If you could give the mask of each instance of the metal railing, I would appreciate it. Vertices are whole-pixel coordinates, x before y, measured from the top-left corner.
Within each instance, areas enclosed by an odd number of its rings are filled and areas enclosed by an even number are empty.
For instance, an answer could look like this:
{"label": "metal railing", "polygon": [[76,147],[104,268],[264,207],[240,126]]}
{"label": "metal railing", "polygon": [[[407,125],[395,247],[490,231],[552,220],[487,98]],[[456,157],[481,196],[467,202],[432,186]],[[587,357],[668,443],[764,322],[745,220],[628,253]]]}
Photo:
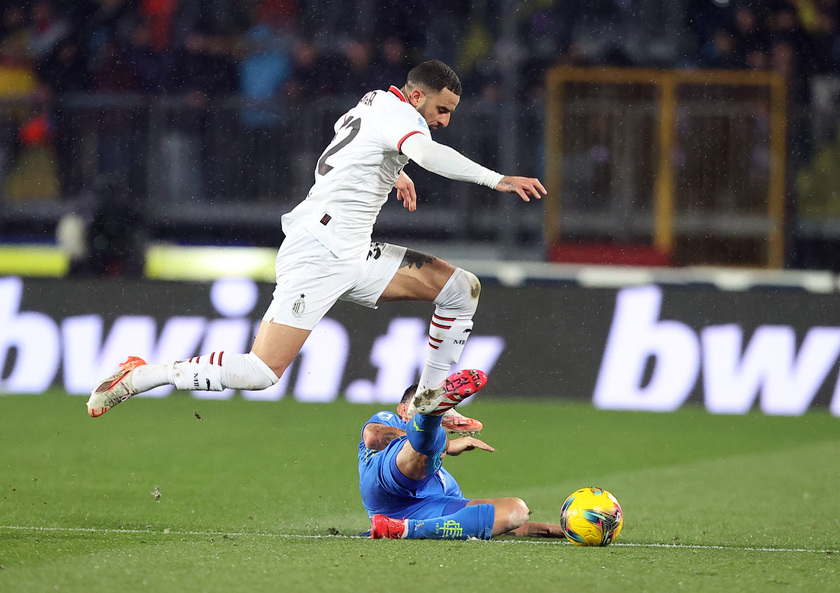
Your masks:
{"label": "metal railing", "polygon": [[668,71],[559,67],[548,75],[547,159],[546,176],[550,194],[546,205],[545,234],[547,243],[599,241],[652,246],[678,264],[744,264],[778,268],[784,264],[784,243],[786,91],[784,82],[776,73],[747,71],[679,70]]}

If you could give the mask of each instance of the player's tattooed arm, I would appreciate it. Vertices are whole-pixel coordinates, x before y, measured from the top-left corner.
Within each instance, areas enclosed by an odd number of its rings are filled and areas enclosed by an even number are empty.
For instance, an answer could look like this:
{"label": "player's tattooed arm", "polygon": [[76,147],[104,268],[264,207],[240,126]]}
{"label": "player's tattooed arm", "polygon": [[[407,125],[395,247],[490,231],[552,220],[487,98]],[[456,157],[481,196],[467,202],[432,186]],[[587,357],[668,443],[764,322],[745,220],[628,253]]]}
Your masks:
{"label": "player's tattooed arm", "polygon": [[406,434],[404,430],[380,424],[370,423],[365,426],[363,433],[363,439],[365,446],[369,449],[380,451],[385,449],[390,442]]}
{"label": "player's tattooed arm", "polygon": [[532,178],[513,176],[504,176],[494,188],[498,191],[506,193],[517,193],[525,202],[530,201],[531,197],[539,199],[548,192],[538,179]]}

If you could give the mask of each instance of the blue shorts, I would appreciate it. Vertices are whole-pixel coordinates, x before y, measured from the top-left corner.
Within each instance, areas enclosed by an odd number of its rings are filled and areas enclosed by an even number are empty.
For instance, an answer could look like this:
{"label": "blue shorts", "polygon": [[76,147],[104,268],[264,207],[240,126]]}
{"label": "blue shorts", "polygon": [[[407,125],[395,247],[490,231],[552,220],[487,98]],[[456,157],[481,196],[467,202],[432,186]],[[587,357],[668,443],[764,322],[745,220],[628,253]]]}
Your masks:
{"label": "blue shorts", "polygon": [[363,503],[369,515],[380,514],[395,518],[428,519],[449,515],[464,508],[469,501],[463,495],[455,479],[444,468],[423,480],[417,481],[406,478],[398,469],[396,463],[397,455],[406,441],[406,436],[394,440],[383,450],[372,455],[365,460],[360,461],[360,490]]}

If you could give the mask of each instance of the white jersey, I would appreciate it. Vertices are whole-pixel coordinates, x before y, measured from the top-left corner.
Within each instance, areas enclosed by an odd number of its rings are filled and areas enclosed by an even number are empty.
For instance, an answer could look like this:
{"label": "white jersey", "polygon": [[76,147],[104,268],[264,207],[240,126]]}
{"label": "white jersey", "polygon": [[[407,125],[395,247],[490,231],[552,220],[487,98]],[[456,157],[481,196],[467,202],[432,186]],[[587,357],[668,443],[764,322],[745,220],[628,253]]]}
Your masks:
{"label": "white jersey", "polygon": [[402,141],[415,134],[431,135],[426,121],[406,99],[400,90],[393,86],[387,91],[371,91],[335,123],[335,136],[318,160],[315,172],[315,182],[305,200],[282,218],[284,232],[288,235],[293,228],[304,227],[338,258],[355,258],[368,251],[373,227],[379,213],[409,158],[401,153]]}

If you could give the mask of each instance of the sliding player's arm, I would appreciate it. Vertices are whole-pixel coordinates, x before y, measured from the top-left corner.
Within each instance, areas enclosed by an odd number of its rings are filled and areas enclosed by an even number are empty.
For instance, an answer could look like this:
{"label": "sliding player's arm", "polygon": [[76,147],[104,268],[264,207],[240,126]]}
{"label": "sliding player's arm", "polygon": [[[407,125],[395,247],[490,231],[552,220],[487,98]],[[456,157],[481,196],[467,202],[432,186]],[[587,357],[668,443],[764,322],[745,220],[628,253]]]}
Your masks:
{"label": "sliding player's arm", "polygon": [[500,535],[508,536],[529,537],[556,538],[564,538],[565,535],[560,525],[540,523],[525,522],[518,528]]}
{"label": "sliding player's arm", "polygon": [[477,449],[492,452],[496,449],[481,440],[470,436],[457,438],[448,440],[445,453],[449,456],[456,456],[465,451],[471,451]]}

